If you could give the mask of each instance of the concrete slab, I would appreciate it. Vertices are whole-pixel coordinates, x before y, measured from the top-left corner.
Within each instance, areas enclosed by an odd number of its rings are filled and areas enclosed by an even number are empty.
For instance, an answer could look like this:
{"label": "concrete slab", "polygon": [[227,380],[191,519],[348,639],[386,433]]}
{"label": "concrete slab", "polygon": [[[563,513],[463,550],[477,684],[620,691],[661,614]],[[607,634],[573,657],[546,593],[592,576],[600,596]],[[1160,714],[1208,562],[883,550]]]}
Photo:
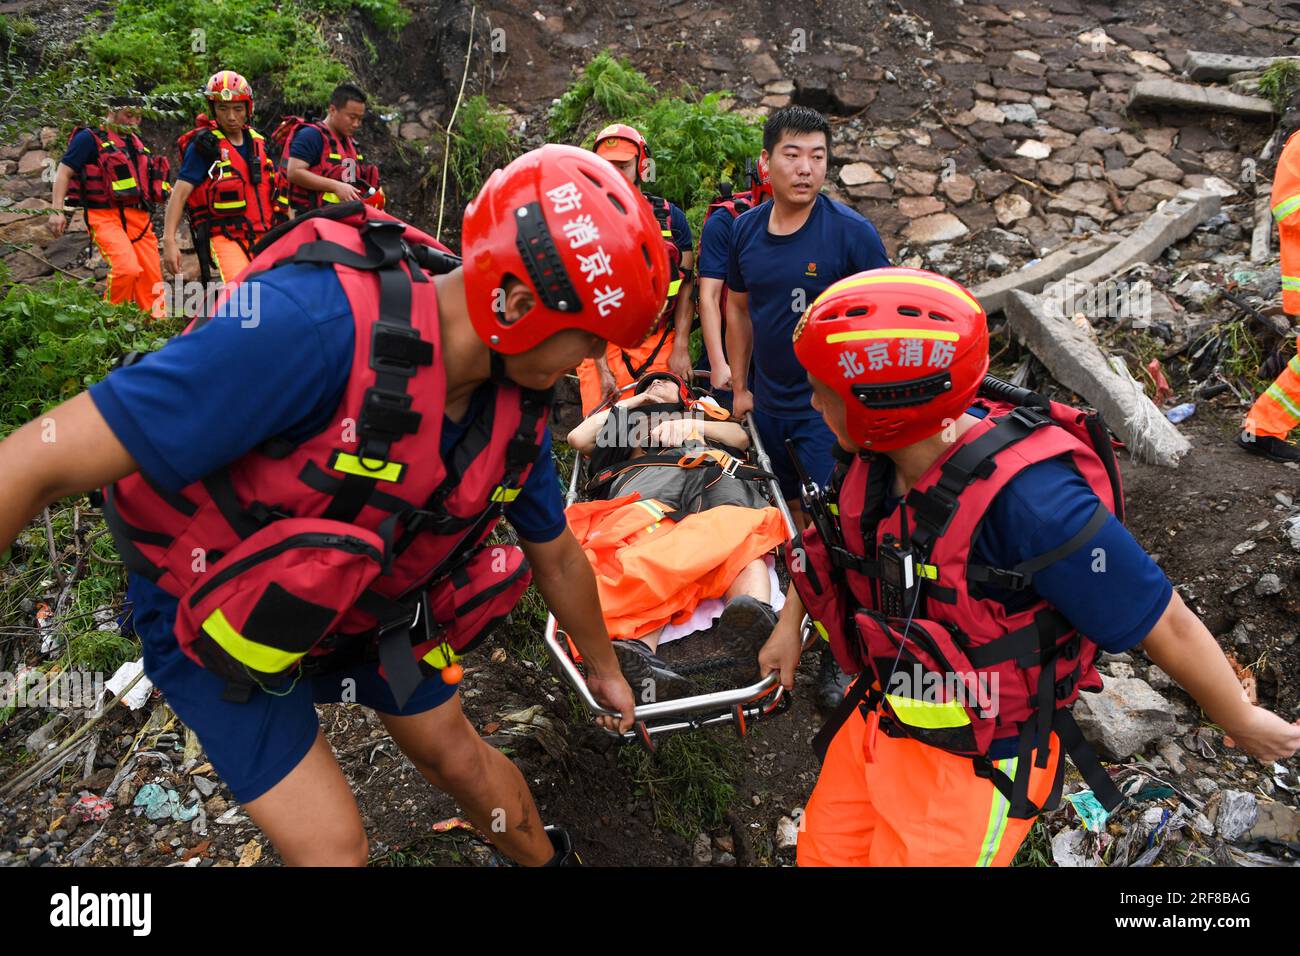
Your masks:
{"label": "concrete slab", "polygon": [[1145,80],[1137,83],[1131,91],[1127,107],[1129,110],[1158,107],[1170,107],[1198,111],[1225,112],[1251,116],[1268,117],[1274,115],[1275,109],[1270,101],[1261,97],[1241,95],[1223,89],[1211,88],[1170,80]]}

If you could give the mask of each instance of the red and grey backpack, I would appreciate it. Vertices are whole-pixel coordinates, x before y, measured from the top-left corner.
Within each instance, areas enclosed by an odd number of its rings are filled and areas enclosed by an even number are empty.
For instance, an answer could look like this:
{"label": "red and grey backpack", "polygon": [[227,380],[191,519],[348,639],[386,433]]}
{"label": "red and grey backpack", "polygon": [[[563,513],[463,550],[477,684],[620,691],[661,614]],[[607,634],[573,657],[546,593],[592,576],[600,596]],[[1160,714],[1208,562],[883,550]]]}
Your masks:
{"label": "red and grey backpack", "polygon": [[338,203],[338,198],[331,193],[323,193],[305,189],[290,182],[287,173],[290,150],[295,134],[304,126],[312,126],[320,132],[323,139],[323,148],[318,162],[309,168],[310,172],[332,179],[354,184],[362,192],[376,197],[379,193],[379,169],[375,164],[366,162],[350,137],[337,137],[324,122],[307,120],[300,116],[293,115],[284,117],[270,136],[270,142],[280,150],[275,177],[275,195],[276,215],[282,220],[288,218],[291,213],[299,213]]}
{"label": "red and grey backpack", "polygon": [[[885,513],[892,471],[867,451],[840,465],[832,483],[833,521],[824,513],[797,545],[805,558],[792,578],[809,615],[845,671],[862,675],[816,743],[821,754],[836,730],[856,707],[881,708],[881,728],[971,759],[978,774],[989,778],[1008,799],[1012,817],[1029,818],[1059,801],[1064,759],[1047,806],[1035,807],[1028,799],[1029,772],[1018,773],[1013,783],[986,756],[994,740],[1016,739],[1022,768],[1034,754],[1037,767],[1048,765],[1050,736],[1055,732],[1100,801],[1111,810],[1123,800],[1080,732],[1069,709],[1082,689],[1100,690],[1102,680],[1093,663],[1099,648],[1042,598],[1026,599],[1017,611],[984,595],[984,586],[1020,592],[1030,588],[1034,573],[1085,545],[1112,515],[1123,518],[1123,496],[1111,438],[1100,418],[991,379],[985,381],[987,416],[960,436],[924,474],[890,515]],[[997,494],[1026,467],[1056,458],[1072,466],[1097,494],[1099,506],[1084,527],[1060,548],[1012,568],[992,568],[971,561],[973,540]]]}
{"label": "red and grey backpack", "polygon": [[299,217],[265,235],[242,278],[224,290],[209,321],[240,321],[258,274],[288,263],[317,263],[335,270],[356,322],[354,363],[340,404],[326,427],[297,445],[277,438],[176,493],[138,472],[105,489],[105,514],[127,567],[179,599],[176,635],[188,657],[226,678],[229,699],[244,700],[255,686],[277,688],[305,673],[330,669],[360,648],[377,659],[400,704],[423,678],[448,666],[512,609],[530,579],[522,553],[516,546],[483,547],[504,506],[518,496],[542,444],[551,396],[497,380],[489,407],[446,455],[439,453],[446,395],[436,288],[429,274],[449,271],[460,264],[443,245],[415,228],[355,202]]}

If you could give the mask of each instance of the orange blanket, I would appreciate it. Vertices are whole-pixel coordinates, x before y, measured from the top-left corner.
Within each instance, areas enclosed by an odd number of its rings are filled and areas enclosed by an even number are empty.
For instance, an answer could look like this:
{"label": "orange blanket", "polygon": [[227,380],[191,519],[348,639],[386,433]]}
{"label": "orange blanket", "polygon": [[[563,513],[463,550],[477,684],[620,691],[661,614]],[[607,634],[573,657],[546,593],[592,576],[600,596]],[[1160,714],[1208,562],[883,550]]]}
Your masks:
{"label": "orange blanket", "polygon": [[667,623],[687,621],[701,600],[721,597],[744,567],[786,540],[786,526],[777,508],[756,509],[725,505],[687,516],[677,523],[665,517],[666,510],[656,500],[641,500],[638,492],[615,499],[578,503],[567,508],[567,523],[581,544],[595,571],[605,622],[612,638],[635,638]]}

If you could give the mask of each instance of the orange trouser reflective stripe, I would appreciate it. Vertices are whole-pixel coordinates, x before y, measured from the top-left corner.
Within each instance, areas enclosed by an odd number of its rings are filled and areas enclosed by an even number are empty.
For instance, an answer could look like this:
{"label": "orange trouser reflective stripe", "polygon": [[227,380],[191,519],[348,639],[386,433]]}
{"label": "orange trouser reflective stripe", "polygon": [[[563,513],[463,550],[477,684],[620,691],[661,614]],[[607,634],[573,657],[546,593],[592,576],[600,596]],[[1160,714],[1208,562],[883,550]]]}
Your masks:
{"label": "orange trouser reflective stripe", "polygon": [[[664,340],[653,360],[641,373],[643,375],[653,371],[669,371],[668,360],[675,342],[675,332],[669,332],[665,340],[661,331],[656,331],[640,347],[625,350],[612,343],[607,346],[606,358],[617,383],[620,388],[634,381],[623,358],[625,351],[634,369],[639,369],[655,351],[661,339]],[[593,359],[586,359],[578,366],[577,373],[579,378],[583,417],[589,416],[603,401],[600,383],[600,376]]]}
{"label": "orange trouser reflective stripe", "polygon": [[233,282],[248,264],[250,260],[241,243],[224,235],[213,233],[210,238],[210,248],[212,261],[216,268],[217,276],[222,282]]}
{"label": "orange trouser reflective stripe", "polygon": [[1247,415],[1244,427],[1246,432],[1259,437],[1270,437],[1285,439],[1290,431],[1300,422],[1300,358],[1293,355],[1273,383],[1259,396]]}
{"label": "orange trouser reflective stripe", "polygon": [[[972,761],[907,738],[894,738],[871,726],[857,710],[833,738],[798,833],[797,856],[799,866],[1009,866],[1034,821],[1009,818],[1009,803],[990,781],[976,776]],[[1014,779],[1018,773],[1030,772],[1029,799],[1039,806],[1050,794],[1060,753],[1060,742],[1053,733],[1048,767],[1020,766],[1015,758],[996,762],[996,767]]]}
{"label": "orange trouser reflective stripe", "polygon": [[109,265],[109,271],[104,298],[113,303],[135,302],[142,310],[156,318],[165,316],[165,304],[161,294],[162,272],[157,240],[147,212],[141,208],[110,209],[86,209],[86,221],[94,242]]}

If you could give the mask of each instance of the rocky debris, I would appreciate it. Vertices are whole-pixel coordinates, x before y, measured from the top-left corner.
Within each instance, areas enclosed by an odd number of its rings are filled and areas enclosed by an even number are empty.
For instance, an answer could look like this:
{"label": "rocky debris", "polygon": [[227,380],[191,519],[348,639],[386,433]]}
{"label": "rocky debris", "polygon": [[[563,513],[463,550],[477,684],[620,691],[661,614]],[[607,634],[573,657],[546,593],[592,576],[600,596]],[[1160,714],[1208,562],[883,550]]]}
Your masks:
{"label": "rocky debris", "polygon": [[1275,595],[1281,593],[1284,588],[1281,578],[1277,574],[1271,573],[1266,573],[1261,576],[1256,583],[1254,589],[1255,594],[1259,596],[1266,596]]}
{"label": "rocky debris", "polygon": [[1225,80],[1238,73],[1262,70],[1282,59],[1295,59],[1284,57],[1256,57],[1198,51],[1187,51],[1183,65],[1183,73],[1191,79],[1200,82],[1209,82]]}
{"label": "rocky debris", "polygon": [[1099,693],[1082,693],[1074,709],[1074,715],[1084,735],[1106,760],[1123,760],[1141,751],[1152,741],[1175,732],[1176,720],[1169,702],[1140,678],[1110,678]]}
{"label": "rocky debris", "polygon": [[904,231],[904,237],[910,242],[925,244],[950,241],[966,235],[969,230],[959,218],[949,213],[940,213],[922,217],[911,222]]}
{"label": "rocky debris", "polygon": [[1271,101],[1261,97],[1243,95],[1219,88],[1208,88],[1172,80],[1145,80],[1137,83],[1131,91],[1128,102],[1129,109],[1175,108],[1201,112],[1223,112],[1251,116],[1272,116],[1276,111]]}
{"label": "rocky debris", "polygon": [[1030,293],[1040,292],[1047,284],[1079,269],[1101,256],[1119,240],[1118,236],[1105,235],[1070,244],[1033,263],[1003,277],[989,280],[973,287],[971,291],[989,315],[1002,311],[1008,294],[1014,290]]}
{"label": "rocky debris", "polygon": [[1185,190],[1148,217],[1140,227],[1106,253],[1075,273],[1072,278],[1083,283],[1098,283],[1120,273],[1139,262],[1152,262],[1169,246],[1188,235],[1199,225],[1220,211],[1220,198],[1214,194],[1198,190]]}
{"label": "rocky debris", "polygon": [[1004,307],[1012,328],[1057,381],[1084,397],[1126,444],[1135,459],[1168,467],[1176,467],[1180,458],[1190,450],[1190,443],[1162,414],[1127,371],[1121,359],[1108,360],[1091,334],[1074,321],[1062,315],[1050,296],[1035,297],[1019,291],[1011,291]]}

